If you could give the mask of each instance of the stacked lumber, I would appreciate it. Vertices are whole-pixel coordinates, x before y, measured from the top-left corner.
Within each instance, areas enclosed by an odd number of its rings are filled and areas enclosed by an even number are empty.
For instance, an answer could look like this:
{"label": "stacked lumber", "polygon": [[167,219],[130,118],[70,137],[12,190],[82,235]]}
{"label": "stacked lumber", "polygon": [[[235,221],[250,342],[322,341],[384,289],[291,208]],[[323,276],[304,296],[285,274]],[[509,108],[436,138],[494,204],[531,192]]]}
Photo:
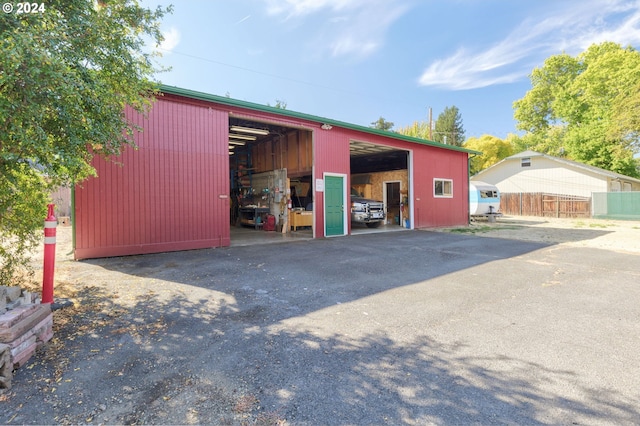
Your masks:
{"label": "stacked lumber", "polygon": [[[7,374],[12,374],[13,369],[23,366],[31,357],[35,353],[36,349],[51,339],[53,335],[53,315],[49,304],[23,304],[7,312],[0,316],[0,345],[6,345],[8,349],[0,350],[0,388],[7,385],[3,382],[8,382],[10,387],[11,376],[7,377]],[[10,358],[9,362],[10,368],[6,366],[7,362],[1,363],[8,351]]]}
{"label": "stacked lumber", "polygon": [[0,314],[4,314],[8,310],[14,309],[19,306],[27,304],[38,303],[40,299],[38,294],[29,292],[16,286],[0,286]]}

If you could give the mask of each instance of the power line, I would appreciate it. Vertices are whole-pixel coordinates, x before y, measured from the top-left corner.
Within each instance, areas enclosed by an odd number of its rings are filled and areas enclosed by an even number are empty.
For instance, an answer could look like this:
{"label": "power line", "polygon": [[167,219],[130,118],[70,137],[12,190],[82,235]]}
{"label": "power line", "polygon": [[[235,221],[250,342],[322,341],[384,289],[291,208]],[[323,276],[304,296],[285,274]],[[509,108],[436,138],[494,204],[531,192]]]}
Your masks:
{"label": "power line", "polygon": [[384,102],[389,102],[400,103],[412,107],[417,107],[414,104],[398,99],[383,98],[375,95],[365,94],[351,90],[341,89],[317,83],[302,80],[286,76],[283,76],[266,72],[227,63],[187,53],[177,51],[158,48],[160,50],[210,63],[244,71],[256,74],[304,85],[321,89],[330,90],[339,93],[345,93],[362,98],[377,99]]}
{"label": "power line", "polygon": [[356,92],[340,89],[338,89],[323,85],[293,78],[274,74],[252,69],[215,60],[191,54],[180,52],[173,50],[170,51],[165,49],[159,48],[161,50],[175,54],[211,63],[245,71],[270,77],[305,85],[330,90],[349,93],[357,95],[363,95]]}

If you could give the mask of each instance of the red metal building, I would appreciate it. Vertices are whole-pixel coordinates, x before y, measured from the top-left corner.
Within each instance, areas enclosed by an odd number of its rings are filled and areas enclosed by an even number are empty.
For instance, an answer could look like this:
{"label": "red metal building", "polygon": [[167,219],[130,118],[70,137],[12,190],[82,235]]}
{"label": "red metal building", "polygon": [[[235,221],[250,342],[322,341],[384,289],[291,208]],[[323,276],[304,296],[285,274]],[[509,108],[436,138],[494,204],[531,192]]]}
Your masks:
{"label": "red metal building", "polygon": [[[136,135],[137,149],[127,147],[120,156],[109,161],[97,158],[93,161],[98,177],[89,179],[75,188],[73,221],[75,228],[74,254],[76,259],[128,255],[227,246],[231,244],[233,227],[246,219],[237,213],[247,206],[261,206],[275,215],[281,226],[287,218],[287,202],[293,198],[294,207],[312,204],[312,230],[315,238],[352,233],[349,215],[349,190],[356,181],[374,198],[385,199],[393,225],[421,228],[466,225],[468,221],[468,157],[473,151],[310,115],[163,85],[160,95],[146,118],[129,110],[126,115],[144,130]],[[260,220],[254,217],[247,220],[253,224]]]}

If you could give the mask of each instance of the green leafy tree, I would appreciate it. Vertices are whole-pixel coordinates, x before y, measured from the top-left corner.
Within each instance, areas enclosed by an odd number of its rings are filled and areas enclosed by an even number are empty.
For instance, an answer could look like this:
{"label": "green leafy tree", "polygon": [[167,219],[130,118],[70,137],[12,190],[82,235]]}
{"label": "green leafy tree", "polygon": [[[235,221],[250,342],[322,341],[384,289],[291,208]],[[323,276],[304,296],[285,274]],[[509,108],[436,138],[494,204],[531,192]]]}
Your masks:
{"label": "green leafy tree", "polygon": [[461,115],[459,109],[454,106],[446,107],[443,112],[439,114],[434,126],[433,135],[432,139],[437,142],[444,143],[451,145],[461,146],[465,140],[465,132]]}
{"label": "green leafy tree", "polygon": [[481,151],[482,155],[471,158],[470,170],[470,174],[473,175],[495,164],[505,158],[515,153],[513,145],[507,140],[503,140],[494,136],[484,134],[479,138],[473,137],[469,138],[463,145],[464,147],[472,150]]}
{"label": "green leafy tree", "polygon": [[429,123],[424,121],[420,122],[416,120],[414,123],[406,127],[398,129],[398,133],[408,136],[429,140],[430,139],[429,130]]}
{"label": "green leafy tree", "polygon": [[640,81],[638,83],[619,93],[612,103],[613,115],[615,118],[612,123],[611,132],[611,138],[618,139],[631,146],[631,148],[637,151],[640,138]]}
{"label": "green leafy tree", "polygon": [[126,121],[123,114],[127,106],[143,113],[150,104],[156,91],[156,84],[150,79],[160,69],[153,61],[154,53],[145,53],[145,38],[159,44],[163,40],[158,22],[171,8],[151,10],[140,6],[136,0],[51,0],[44,3],[43,10],[30,14],[2,13],[0,18],[0,149],[0,279],[4,282],[15,280],[28,252],[39,241],[50,187],[79,182],[96,172],[91,165],[92,157],[97,154],[107,157],[118,154],[124,145],[133,145],[134,125]]}
{"label": "green leafy tree", "polygon": [[532,89],[521,99],[514,103],[515,117],[518,122],[518,128],[527,132],[522,139],[531,149],[553,155],[562,155],[581,162],[631,176],[638,176],[637,164],[633,157],[639,150],[637,114],[639,104],[640,54],[632,47],[624,48],[615,43],[605,42],[590,47],[576,58],[566,54],[556,55],[547,59],[542,67],[534,70],[531,76]]}
{"label": "green leafy tree", "polygon": [[395,123],[387,121],[382,117],[379,118],[379,119],[371,123],[370,127],[381,130],[390,131],[391,131]]}
{"label": "green leafy tree", "polygon": [[[36,171],[28,162],[17,162],[9,167],[0,163],[0,285],[6,285],[17,284],[21,281],[28,279],[33,273],[29,263],[31,250],[41,241],[43,221],[46,215],[46,203],[48,198],[47,185],[41,174]],[[39,233],[33,231],[37,229]]]}
{"label": "green leafy tree", "polygon": [[398,132],[405,135],[434,141],[451,145],[461,146],[464,141],[465,134],[460,113],[457,107],[454,106],[450,107],[446,107],[444,111],[440,113],[432,130],[428,121],[416,121],[408,126],[398,129]]}
{"label": "green leafy tree", "polygon": [[563,145],[564,137],[567,129],[563,126],[556,125],[549,127],[548,131],[541,133],[533,133],[529,132],[522,135],[518,135],[510,134],[507,138],[514,148],[514,153],[521,152],[527,150],[531,150],[544,153],[558,157],[567,157],[567,153]]}
{"label": "green leafy tree", "polygon": [[[280,109],[286,110],[287,108],[287,102],[283,100],[276,99],[276,102],[274,106],[275,108]],[[267,103],[267,106],[271,106],[270,103]]]}

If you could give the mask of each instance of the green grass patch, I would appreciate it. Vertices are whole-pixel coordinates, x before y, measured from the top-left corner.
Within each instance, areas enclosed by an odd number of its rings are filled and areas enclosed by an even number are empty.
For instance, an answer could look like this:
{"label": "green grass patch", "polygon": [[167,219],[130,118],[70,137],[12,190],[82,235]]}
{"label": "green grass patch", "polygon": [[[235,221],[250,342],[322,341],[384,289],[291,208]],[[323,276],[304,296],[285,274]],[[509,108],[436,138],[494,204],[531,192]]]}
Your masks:
{"label": "green grass patch", "polygon": [[472,226],[468,227],[452,228],[448,230],[448,232],[455,233],[468,234],[483,233],[497,230],[510,229],[520,229],[523,227],[517,226],[496,226],[482,225],[480,226]]}
{"label": "green grass patch", "polygon": [[454,228],[448,230],[449,232],[454,233],[463,233],[461,234],[467,233],[471,233],[484,232],[488,231],[490,227],[486,226],[484,226],[480,228],[474,227]]}
{"label": "green grass patch", "polygon": [[615,225],[608,223],[586,223],[583,221],[579,221],[574,224],[578,228],[582,227],[597,228],[606,228]]}
{"label": "green grass patch", "polygon": [[588,225],[590,226],[588,227],[593,228],[606,228],[614,225],[609,224],[593,223],[592,223]]}

